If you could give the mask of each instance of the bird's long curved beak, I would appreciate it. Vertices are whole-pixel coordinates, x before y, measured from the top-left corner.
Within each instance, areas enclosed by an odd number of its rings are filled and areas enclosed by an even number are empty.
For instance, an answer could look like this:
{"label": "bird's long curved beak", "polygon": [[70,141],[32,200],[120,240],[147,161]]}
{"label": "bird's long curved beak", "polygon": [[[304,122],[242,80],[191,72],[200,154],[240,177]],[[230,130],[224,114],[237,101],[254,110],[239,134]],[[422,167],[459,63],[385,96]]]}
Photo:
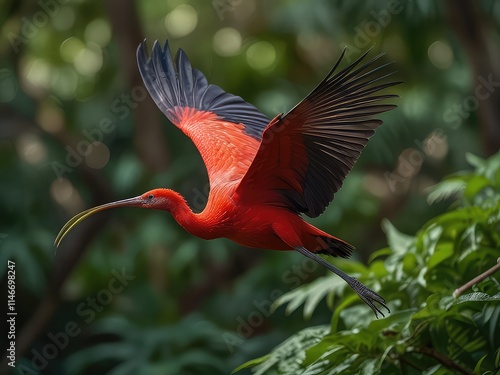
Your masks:
{"label": "bird's long curved beak", "polygon": [[54,246],[58,247],[62,240],[71,229],[76,225],[88,217],[98,212],[109,209],[119,207],[141,207],[144,202],[143,197],[139,196],[138,197],[130,198],[118,201],[105,204],[83,211],[76,215],[67,222],[62,228],[58,234],[54,242]]}

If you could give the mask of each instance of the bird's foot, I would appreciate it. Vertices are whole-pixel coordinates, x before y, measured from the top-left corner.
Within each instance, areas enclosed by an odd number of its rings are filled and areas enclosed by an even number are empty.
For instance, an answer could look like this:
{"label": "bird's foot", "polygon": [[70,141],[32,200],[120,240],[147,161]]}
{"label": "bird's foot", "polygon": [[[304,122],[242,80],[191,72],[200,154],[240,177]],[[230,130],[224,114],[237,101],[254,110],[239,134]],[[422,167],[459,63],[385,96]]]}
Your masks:
{"label": "bird's foot", "polygon": [[348,275],[325,260],[314,253],[302,247],[296,247],[295,250],[324,266],[347,282],[348,284],[368,306],[372,309],[375,314],[376,318],[379,318],[379,313],[383,317],[385,317],[384,313],[374,304],[377,303],[390,313],[390,309],[388,308],[384,299],[375,292],[360,282],[355,278]]}
{"label": "bird's foot", "polygon": [[362,300],[372,309],[375,315],[378,320],[380,314],[383,319],[385,315],[381,310],[375,303],[377,303],[389,313],[391,312],[386,303],[385,299],[375,292],[360,282],[356,279],[352,278],[352,282],[349,282],[349,284]]}

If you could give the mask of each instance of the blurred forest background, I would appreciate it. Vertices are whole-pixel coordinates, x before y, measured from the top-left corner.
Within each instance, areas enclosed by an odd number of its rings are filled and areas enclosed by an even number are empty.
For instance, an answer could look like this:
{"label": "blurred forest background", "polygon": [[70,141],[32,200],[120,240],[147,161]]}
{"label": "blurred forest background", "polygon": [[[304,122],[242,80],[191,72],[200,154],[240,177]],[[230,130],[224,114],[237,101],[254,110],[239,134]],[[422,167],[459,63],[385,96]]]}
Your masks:
{"label": "blurred forest background", "polygon": [[[140,41],[169,40],[173,51],[181,47],[211,82],[259,107],[268,117],[289,110],[321,80],[347,46],[345,65],[372,47],[371,56],[383,52],[385,61],[395,61],[396,79],[406,82],[390,90],[400,96],[397,109],[383,116],[385,124],[378,130],[328,210],[313,223],[357,246],[356,259],[366,263],[371,253],[388,244],[380,222],[386,217],[402,232],[415,233],[425,222],[448,209],[450,202],[427,203],[425,190],[450,173],[470,168],[466,161],[467,151],[485,158],[497,152],[500,145],[500,3],[496,1],[452,0],[437,2],[426,0],[355,1],[173,0],[122,1],[49,0],[27,1],[4,0],[1,4],[0,77],[0,269],[3,301],[7,295],[7,260],[16,262],[16,374],[90,374],[112,372],[116,374],[225,374],[248,360],[265,354],[302,328],[330,322],[332,312],[327,302],[320,303],[308,321],[298,311],[286,316],[283,306],[271,313],[271,304],[276,298],[327,273],[296,254],[242,248],[226,240],[202,241],[184,232],[167,213],[135,209],[119,209],[98,215],[76,227],[55,253],[53,241],[61,226],[74,214],[98,204],[134,196],[155,187],[169,187],[183,194],[194,211],[202,211],[208,192],[206,170],[193,144],[163,117],[145,91],[135,61],[135,51]],[[1,336],[2,348],[10,346],[5,334]],[[3,355],[2,374],[8,369]]]}

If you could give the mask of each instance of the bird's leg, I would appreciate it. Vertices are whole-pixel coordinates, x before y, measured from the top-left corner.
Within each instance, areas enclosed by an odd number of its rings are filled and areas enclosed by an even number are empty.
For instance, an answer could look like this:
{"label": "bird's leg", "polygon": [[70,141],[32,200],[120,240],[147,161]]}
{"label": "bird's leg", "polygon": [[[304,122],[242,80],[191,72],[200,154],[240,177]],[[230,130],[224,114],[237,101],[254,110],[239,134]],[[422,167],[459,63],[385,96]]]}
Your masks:
{"label": "bird's leg", "polygon": [[310,251],[303,247],[295,247],[295,250],[309,258],[324,266],[347,282],[348,284],[358,295],[374,312],[377,318],[379,313],[383,317],[385,317],[384,313],[374,304],[374,301],[378,303],[390,313],[390,311],[386,304],[385,300],[375,292],[360,282],[355,278],[348,275],[325,260],[318,255]]}

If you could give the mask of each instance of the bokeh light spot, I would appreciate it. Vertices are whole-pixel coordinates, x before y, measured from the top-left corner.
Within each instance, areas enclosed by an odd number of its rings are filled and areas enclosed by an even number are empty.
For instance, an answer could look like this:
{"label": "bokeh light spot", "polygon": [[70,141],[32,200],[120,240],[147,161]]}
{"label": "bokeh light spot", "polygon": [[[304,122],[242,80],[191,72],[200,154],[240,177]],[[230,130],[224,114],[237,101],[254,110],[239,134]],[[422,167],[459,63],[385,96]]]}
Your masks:
{"label": "bokeh light spot", "polygon": [[72,214],[76,213],[82,210],[84,206],[84,204],[80,196],[73,186],[70,181],[64,178],[60,178],[53,181],[50,187],[50,192],[53,199],[59,204]]}
{"label": "bokeh light spot", "polygon": [[198,15],[196,11],[192,6],[185,4],[181,4],[171,11],[167,15],[165,19],[165,25],[168,33],[171,37],[176,38],[185,36],[189,34],[196,28],[198,20]]}
{"label": "bokeh light spot", "polygon": [[241,48],[242,40],[241,33],[240,35],[239,31],[231,27],[222,28],[215,33],[213,39],[213,46],[214,50],[218,55],[223,56],[233,56],[239,53]]}
{"label": "bokeh light spot", "polygon": [[70,63],[73,63],[76,56],[85,48],[85,44],[79,39],[75,37],[70,37],[61,43],[60,49],[60,53],[63,60]]}
{"label": "bokeh light spot", "polygon": [[85,158],[86,164],[91,168],[96,169],[100,169],[107,165],[110,157],[110,152],[108,147],[104,143],[100,142],[94,142],[88,147],[91,147],[91,151]]}
{"label": "bokeh light spot", "polygon": [[75,56],[74,63],[75,68],[78,73],[85,76],[92,77],[102,68],[103,60],[103,55],[100,46],[94,43],[89,42],[86,47],[82,50]]}
{"label": "bokeh light spot", "polygon": [[21,77],[25,77],[26,82],[29,86],[24,88],[32,95],[36,95],[38,90],[41,88],[47,89],[50,85],[51,75],[51,69],[45,60],[38,58],[32,60],[28,60],[25,64],[23,62],[21,70],[23,71]]}
{"label": "bokeh light spot", "polygon": [[98,18],[90,22],[86,27],[84,31],[84,38],[87,43],[95,43],[101,47],[105,47],[109,43],[111,39],[111,30],[109,24],[106,20]]}
{"label": "bokeh light spot", "polygon": [[39,164],[46,160],[47,153],[44,144],[40,140],[38,136],[32,133],[25,133],[17,140],[16,144],[19,154],[23,160],[30,164]]}
{"label": "bokeh light spot", "polygon": [[381,199],[385,198],[391,194],[390,190],[386,180],[382,175],[374,173],[367,173],[363,179],[363,184],[364,188],[376,197]]}
{"label": "bokeh light spot", "polygon": [[62,110],[53,105],[47,104],[41,104],[36,117],[37,121],[41,128],[50,133],[55,133],[61,131],[64,127],[64,116]]}
{"label": "bokeh light spot", "polygon": [[270,68],[274,63],[276,59],[276,51],[273,45],[266,41],[260,41],[251,45],[248,49],[246,53],[247,61],[249,65],[253,68],[257,70],[265,70]]}
{"label": "bokeh light spot", "polygon": [[78,84],[78,76],[72,67],[66,66],[61,67],[61,68],[54,70],[51,76],[51,87],[54,92],[60,97],[66,99],[73,99],[75,94],[76,89]]}
{"label": "bokeh light spot", "polygon": [[438,161],[444,159],[448,153],[449,148],[448,143],[446,136],[436,131],[434,131],[424,140],[423,144],[425,153],[431,158]]}
{"label": "bokeh light spot", "polygon": [[428,51],[428,56],[430,60],[433,65],[440,69],[446,69],[451,66],[454,57],[453,52],[451,48],[447,43],[440,41],[436,41],[429,46]]}

